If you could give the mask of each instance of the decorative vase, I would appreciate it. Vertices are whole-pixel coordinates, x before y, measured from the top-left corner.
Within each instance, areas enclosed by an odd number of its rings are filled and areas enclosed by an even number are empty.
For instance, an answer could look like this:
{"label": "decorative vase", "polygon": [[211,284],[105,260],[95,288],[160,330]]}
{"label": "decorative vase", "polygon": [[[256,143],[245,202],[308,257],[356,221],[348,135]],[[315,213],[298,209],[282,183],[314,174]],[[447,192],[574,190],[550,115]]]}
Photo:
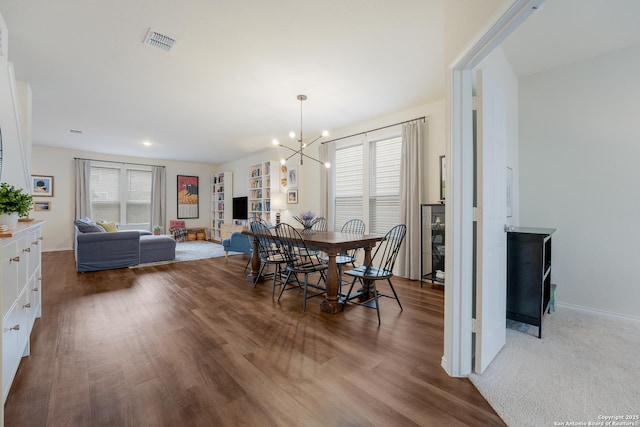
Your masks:
{"label": "decorative vase", "polygon": [[13,229],[12,230],[16,228],[18,223],[19,215],[16,211],[11,213],[0,213],[0,225],[6,225],[9,229]]}

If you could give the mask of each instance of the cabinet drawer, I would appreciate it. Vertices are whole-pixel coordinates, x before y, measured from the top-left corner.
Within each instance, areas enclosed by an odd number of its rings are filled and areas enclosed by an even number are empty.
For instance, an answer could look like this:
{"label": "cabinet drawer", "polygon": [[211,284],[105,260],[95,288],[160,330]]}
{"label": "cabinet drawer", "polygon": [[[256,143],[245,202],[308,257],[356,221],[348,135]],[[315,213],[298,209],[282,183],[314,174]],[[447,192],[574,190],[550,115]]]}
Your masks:
{"label": "cabinet drawer", "polygon": [[28,271],[30,275],[34,273],[35,269],[40,265],[41,261],[41,229],[39,228],[29,233],[28,242],[27,242],[30,248],[29,257],[29,267]]}
{"label": "cabinet drawer", "polygon": [[2,251],[2,317],[4,318],[15,301],[18,295],[18,274],[19,264],[16,260],[18,256],[17,251],[17,242],[15,241],[3,246]]}
{"label": "cabinet drawer", "polygon": [[29,300],[31,303],[31,316],[33,319],[41,317],[41,309],[42,291],[41,293],[42,285],[41,268],[42,267],[38,266],[32,278],[29,288]]}
{"label": "cabinet drawer", "polygon": [[9,311],[3,321],[2,336],[2,352],[3,356],[2,365],[2,380],[3,404],[6,399],[10,387],[16,372],[22,355],[19,351],[19,329],[25,326],[21,326],[19,320],[19,313],[16,306],[13,306],[12,310]]}

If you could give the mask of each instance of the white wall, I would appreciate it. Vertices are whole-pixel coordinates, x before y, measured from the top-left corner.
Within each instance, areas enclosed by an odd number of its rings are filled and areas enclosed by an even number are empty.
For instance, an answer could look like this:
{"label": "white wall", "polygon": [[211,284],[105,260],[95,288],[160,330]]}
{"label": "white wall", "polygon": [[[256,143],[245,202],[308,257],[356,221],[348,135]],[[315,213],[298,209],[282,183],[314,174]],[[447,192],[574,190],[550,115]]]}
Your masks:
{"label": "white wall", "polygon": [[[24,127],[30,125],[31,97],[29,86],[25,83],[16,82],[14,77],[12,64],[8,63],[6,54],[0,56],[0,128],[2,133],[3,151],[2,173],[1,180],[17,187],[27,189],[29,185],[28,156],[30,149],[30,128]],[[9,32],[0,14],[0,30],[5,38]]]}
{"label": "white wall", "polygon": [[558,302],[640,318],[640,228],[639,224],[640,201],[640,127],[638,123],[638,102],[640,95],[640,45],[545,72],[522,78],[520,82],[520,154],[521,224],[527,226],[553,227],[558,229],[553,236],[552,281],[558,284],[557,297]]}
{"label": "white wall", "polygon": [[513,170],[513,202],[512,217],[507,217],[507,225],[519,225],[519,141],[518,106],[519,102],[518,79],[503,51],[500,47],[496,47],[474,70],[474,76],[477,69],[482,69],[484,75],[492,80],[505,96],[506,116],[507,160],[507,166]]}
{"label": "white wall", "polygon": [[[424,116],[429,117],[429,139],[427,149],[428,160],[424,166],[427,170],[428,182],[427,199],[422,202],[429,203],[436,203],[439,199],[438,187],[439,183],[439,156],[445,154],[445,102],[442,100],[394,113],[332,131],[328,140],[338,138]],[[295,205],[288,205],[288,210],[282,212],[282,221],[290,222],[291,216],[305,210],[319,211],[320,205],[319,193],[320,189],[319,180],[320,170],[323,166],[310,160],[301,167],[298,161],[291,159],[288,164],[298,166],[299,182],[299,203]],[[243,159],[216,167],[216,172],[225,171],[233,171],[233,196],[246,196],[248,181],[247,177],[248,167],[253,164],[269,160],[278,160],[280,156],[278,149],[272,146],[269,140],[265,138],[265,147],[272,147]],[[309,155],[318,158],[319,142],[309,148]]]}
{"label": "white wall", "polygon": [[168,230],[168,220],[177,218],[177,175],[186,175],[199,176],[199,219],[185,219],[187,227],[204,227],[208,230],[210,222],[211,195],[210,188],[210,177],[213,172],[213,165],[207,164],[148,159],[133,157],[107,155],[73,150],[39,146],[32,146],[32,170],[34,174],[54,176],[54,197],[42,198],[33,198],[36,200],[51,201],[51,212],[32,212],[30,216],[37,219],[47,220],[43,227],[43,234],[45,238],[43,244],[43,251],[69,250],[73,248],[73,224],[75,208],[74,201],[75,188],[74,175],[74,157],[111,161],[136,163],[165,166],[167,181],[167,222],[164,226],[164,231]]}
{"label": "white wall", "polygon": [[[196,219],[186,219],[187,227],[209,227],[210,219],[210,175],[217,171],[233,171],[233,196],[247,195],[248,178],[247,173],[249,165],[268,160],[278,160],[278,151],[270,145],[270,141],[264,140],[266,149],[255,154],[237,161],[217,166],[205,164],[165,161],[122,156],[115,156],[72,150],[38,146],[32,147],[32,170],[34,174],[54,176],[54,197],[37,199],[52,201],[52,208],[50,212],[32,212],[31,217],[48,221],[42,226],[45,237],[43,251],[71,250],[73,246],[74,185],[73,159],[76,157],[123,162],[163,165],[167,167],[167,183],[168,219],[175,219],[177,214],[176,199],[176,176],[179,174],[200,176],[200,217]],[[339,137],[395,123],[424,115],[430,118],[429,146],[428,151],[430,156],[428,166],[430,183],[429,188],[430,202],[437,201],[439,173],[438,168],[438,156],[445,152],[444,100],[419,107],[395,113],[332,132],[332,137]],[[309,161],[299,170],[299,204],[288,206],[292,209],[282,213],[284,221],[302,210],[319,210],[319,184],[318,180],[320,165]],[[312,147],[313,156],[317,156],[316,148]]]}

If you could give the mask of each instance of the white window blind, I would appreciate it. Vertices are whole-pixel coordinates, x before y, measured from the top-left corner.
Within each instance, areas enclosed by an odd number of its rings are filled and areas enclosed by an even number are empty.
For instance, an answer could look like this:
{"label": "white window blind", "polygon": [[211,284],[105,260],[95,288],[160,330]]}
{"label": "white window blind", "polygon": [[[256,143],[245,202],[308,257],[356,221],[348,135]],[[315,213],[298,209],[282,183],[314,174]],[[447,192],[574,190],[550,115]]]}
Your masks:
{"label": "white window blind", "polygon": [[367,232],[384,234],[391,228],[399,223],[400,213],[399,199],[400,193],[400,166],[402,150],[402,141],[400,136],[394,136],[386,139],[363,144],[340,147],[336,147],[334,165],[335,188],[334,199],[334,229],[339,230],[346,221],[355,218],[363,219],[367,225]]}
{"label": "white window blind", "polygon": [[400,185],[401,137],[394,138],[370,143],[369,194],[369,228],[371,232],[383,234],[399,223],[400,211],[399,207]]}
{"label": "white window blind", "polygon": [[91,166],[91,202],[94,220],[102,220],[113,221],[121,225],[129,225],[136,224],[146,228],[150,224],[151,210],[151,198],[152,176],[150,168],[144,166],[120,164],[106,166],[103,164]]}
{"label": "white window blind", "polygon": [[91,178],[90,182],[91,194],[91,203],[94,220],[98,221],[105,220],[120,223],[120,168],[100,167],[91,166]]}
{"label": "white window blind", "polygon": [[151,197],[152,175],[150,171],[134,170],[129,169],[127,172],[127,180],[128,184],[127,199],[126,220],[127,224],[142,224],[149,223],[151,215]]}
{"label": "white window blind", "polygon": [[363,145],[358,145],[336,149],[334,170],[335,176],[334,215],[334,229],[340,230],[343,224],[349,220],[354,218],[363,219],[363,174],[364,170],[363,159]]}

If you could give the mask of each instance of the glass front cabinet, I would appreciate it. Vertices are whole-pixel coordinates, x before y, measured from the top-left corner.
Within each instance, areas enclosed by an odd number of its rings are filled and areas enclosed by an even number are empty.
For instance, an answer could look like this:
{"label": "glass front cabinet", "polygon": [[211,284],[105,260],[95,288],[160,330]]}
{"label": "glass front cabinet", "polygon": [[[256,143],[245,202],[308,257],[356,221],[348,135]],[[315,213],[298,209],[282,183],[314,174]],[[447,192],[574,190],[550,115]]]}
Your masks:
{"label": "glass front cabinet", "polygon": [[444,285],[445,257],[445,204],[421,204],[421,287],[423,281],[428,281],[435,284]]}

